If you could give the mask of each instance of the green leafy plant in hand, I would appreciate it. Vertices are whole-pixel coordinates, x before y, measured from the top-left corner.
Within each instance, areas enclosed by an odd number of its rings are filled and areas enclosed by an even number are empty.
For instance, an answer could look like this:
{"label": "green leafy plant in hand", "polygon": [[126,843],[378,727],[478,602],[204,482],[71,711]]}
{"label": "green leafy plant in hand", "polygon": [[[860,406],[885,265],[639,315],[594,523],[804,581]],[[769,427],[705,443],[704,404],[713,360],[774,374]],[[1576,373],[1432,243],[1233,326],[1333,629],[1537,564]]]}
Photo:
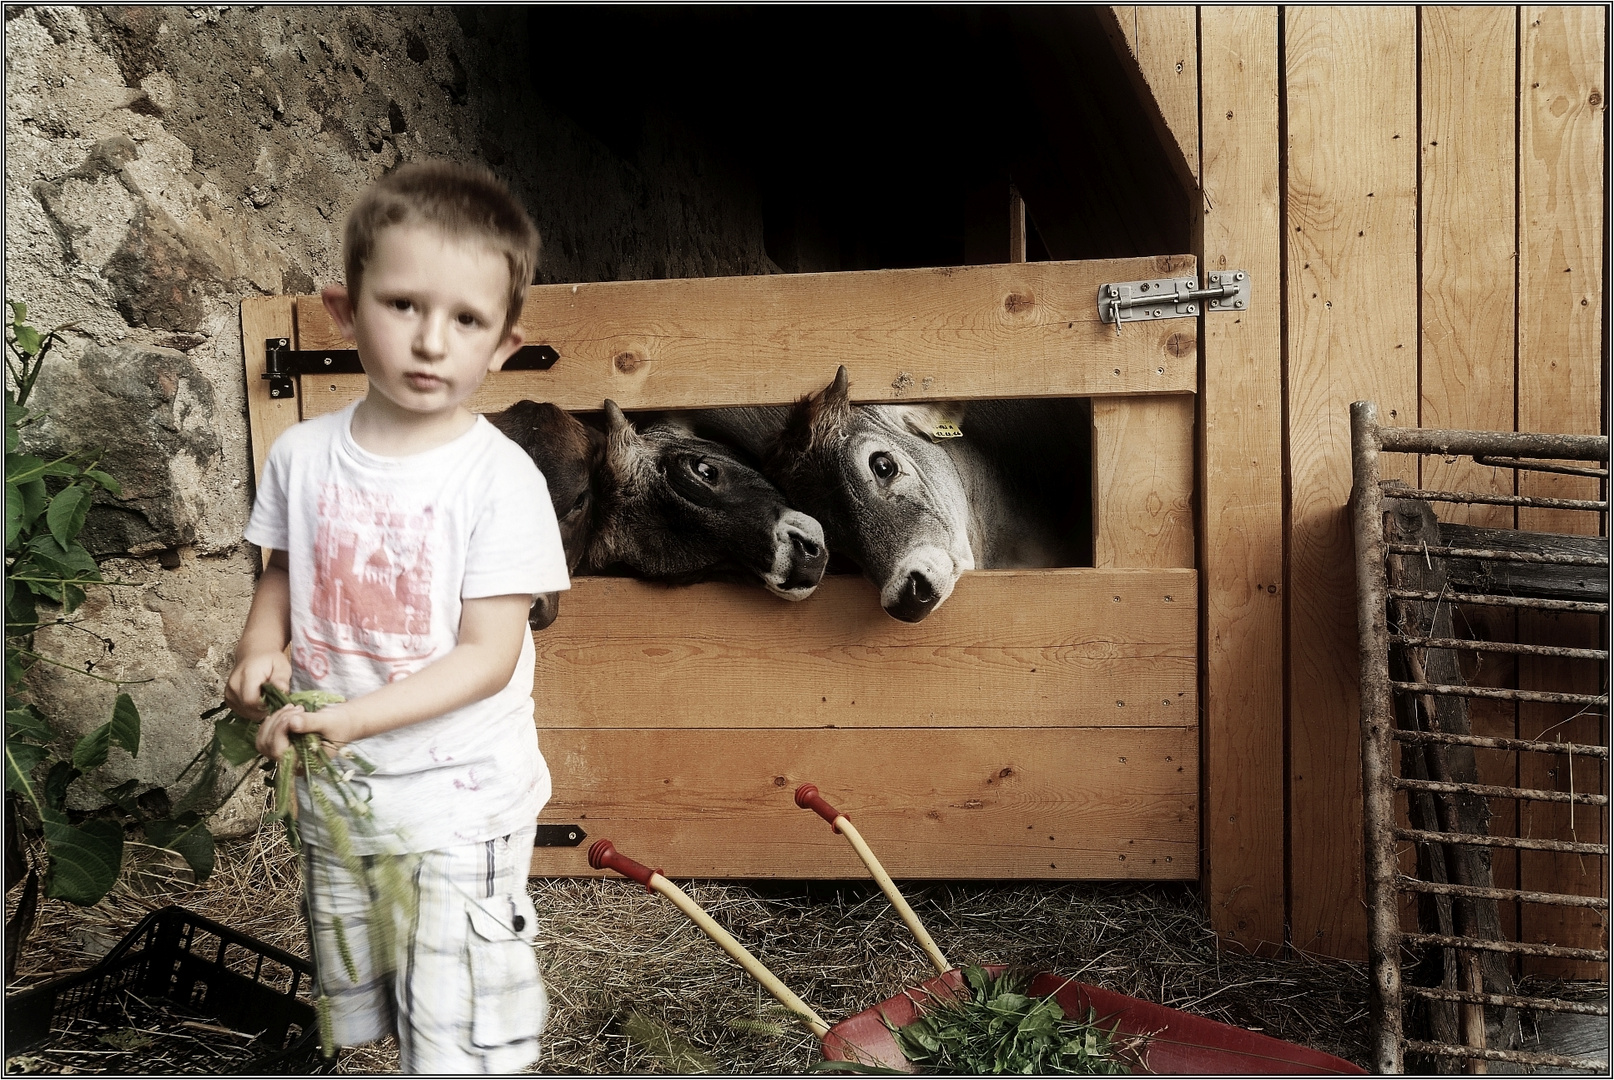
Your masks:
{"label": "green leafy plant in hand", "polygon": [[1035,997],[1025,994],[1026,977],[1009,970],[994,978],[981,967],[972,966],[963,969],[968,995],[934,999],[917,1020],[900,1027],[887,1023],[905,1057],[929,1071],[960,1074],[1038,1074],[1053,1073],[1130,1074],[1131,1066],[1118,1055],[1115,1026],[1106,1030],[1091,1009],[1085,1019],[1067,1017],[1054,995]]}
{"label": "green leafy plant in hand", "polygon": [[[309,796],[317,810],[325,840],[349,873],[372,896],[367,922],[370,932],[370,955],[378,969],[386,969],[397,953],[395,946],[398,929],[415,921],[415,898],[405,857],[385,852],[361,858],[354,843],[352,829],[357,827],[369,842],[377,838],[367,797],[353,782],[356,774],[374,772],[374,767],[349,747],[336,748],[314,733],[295,734],[278,761],[264,763],[275,790],[275,816],[284,822],[292,848],[301,848],[293,789],[295,775],[307,776]],[[235,766],[259,759],[256,743],[258,723],[231,712],[216,722],[211,752]],[[344,700],[341,696],[318,690],[286,692],[267,681],[260,686],[261,705],[269,714],[294,704],[311,713]],[[322,1052],[327,1059],[335,1055],[329,998],[322,975],[322,961],[315,949],[314,962]],[[358,982],[359,974],[340,916],[332,915],[332,928],[340,960],[351,982]],[[207,715],[228,711],[222,705]],[[305,890],[313,885],[304,874]]]}
{"label": "green leafy plant in hand", "polygon": [[[131,696],[119,692],[110,719],[75,741],[68,740],[32,699],[25,677],[42,664],[120,686],[130,684],[67,664],[36,649],[35,632],[47,625],[76,626],[72,618],[93,587],[111,585],[78,539],[96,491],[121,494],[118,482],[101,468],[95,452],[74,452],[47,459],[22,450],[22,432],[41,417],[26,405],[52,347],[63,339],[64,326],[42,333],[27,322],[27,305],[11,300],[7,319],[5,657],[7,845],[7,888],[28,877],[16,916],[7,926],[7,966],[10,973],[35,911],[39,873],[24,837],[42,842],[46,860],[44,894],[85,906],[96,903],[112,888],[122,868],[126,829],[139,828],[150,845],[179,852],[200,882],[212,871],[214,844],[198,806],[213,790],[193,787],[179,806],[168,808],[166,796],[151,800],[137,779],[103,790],[89,775],[105,763],[114,745],[136,756],[141,746],[141,716]],[[100,801],[99,808],[81,812],[68,808],[69,793],[91,792],[77,803]]]}

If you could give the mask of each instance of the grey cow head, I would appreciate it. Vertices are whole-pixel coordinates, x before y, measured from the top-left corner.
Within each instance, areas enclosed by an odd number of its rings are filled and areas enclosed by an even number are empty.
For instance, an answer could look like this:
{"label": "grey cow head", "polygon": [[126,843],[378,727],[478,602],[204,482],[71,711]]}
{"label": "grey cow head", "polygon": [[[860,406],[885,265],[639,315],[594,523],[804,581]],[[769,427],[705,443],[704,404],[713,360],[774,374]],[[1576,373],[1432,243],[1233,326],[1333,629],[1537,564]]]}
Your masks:
{"label": "grey cow head", "polygon": [[597,524],[586,560],[601,570],[620,563],[641,576],[677,583],[726,578],[758,578],[772,593],[791,600],[802,600],[816,588],[829,558],[821,526],[813,518],[789,507],[778,489],[725,445],[696,437],[684,425],[668,420],[653,421],[638,430],[612,401],[605,401],[606,443],[600,474]]}
{"label": "grey cow head", "polygon": [[846,369],[842,367],[829,387],[798,402],[770,454],[769,471],[794,504],[813,514],[823,524],[830,549],[857,562],[880,591],[880,604],[892,617],[914,623],[924,618],[949,596],[960,574],[976,565],[970,538],[970,507],[963,482],[948,452],[929,437],[941,421],[957,421],[962,407],[951,403],[854,406],[849,402]]}

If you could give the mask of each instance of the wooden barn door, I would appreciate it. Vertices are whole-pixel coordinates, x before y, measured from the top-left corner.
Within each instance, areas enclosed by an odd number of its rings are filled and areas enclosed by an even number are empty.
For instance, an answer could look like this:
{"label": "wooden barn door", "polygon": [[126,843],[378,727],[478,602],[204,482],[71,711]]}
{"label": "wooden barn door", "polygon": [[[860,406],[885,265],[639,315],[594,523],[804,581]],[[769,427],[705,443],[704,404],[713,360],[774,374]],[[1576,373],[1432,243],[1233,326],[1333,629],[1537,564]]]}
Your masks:
{"label": "wooden barn door", "polygon": [[[795,787],[810,780],[857,823],[896,877],[1197,879],[1199,823],[1197,592],[1191,513],[1196,326],[1193,318],[1115,328],[1098,322],[1100,284],[1195,274],[1191,257],[1131,260],[533,287],[522,321],[529,342],[550,345],[560,357],[550,369],[493,376],[472,405],[490,412],[527,397],[589,412],[610,397],[626,410],[787,403],[824,386],[845,363],[857,401],[1065,396],[1094,398],[1096,567],[968,573],[938,613],[913,626],[889,618],[861,577],[829,577],[808,601],[790,605],[755,588],[718,584],[672,589],[619,578],[578,578],[553,626],[537,634],[536,702],[541,745],[555,780],[542,825],[571,825],[675,876],[826,878],[865,876],[865,870],[821,821],[792,805]],[[288,337],[299,350],[345,348],[315,297],[248,301],[242,312],[256,458],[287,424],[342,407],[363,392],[362,375],[302,376],[293,399],[271,399],[262,379],[265,338]],[[585,844],[535,848],[535,875],[588,875]]]}

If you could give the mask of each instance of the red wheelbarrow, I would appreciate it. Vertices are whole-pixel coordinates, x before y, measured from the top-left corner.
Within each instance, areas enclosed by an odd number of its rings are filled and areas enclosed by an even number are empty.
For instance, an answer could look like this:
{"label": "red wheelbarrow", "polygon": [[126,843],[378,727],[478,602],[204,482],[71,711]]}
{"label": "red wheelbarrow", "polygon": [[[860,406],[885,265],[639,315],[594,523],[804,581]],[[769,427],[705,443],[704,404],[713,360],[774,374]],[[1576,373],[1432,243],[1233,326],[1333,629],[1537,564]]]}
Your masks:
{"label": "red wheelbarrow", "polygon": [[[819,1039],[824,1059],[915,1073],[917,1067],[904,1056],[891,1029],[912,1023],[930,1003],[969,994],[961,970],[951,967],[851,822],[820,797],[816,786],[805,783],[796,792],[796,804],[817,813],[849,841],[938,971],[937,976],[830,1026],[686,894],[661,874],[618,852],[605,838],[592,845],[587,858],[594,869],[610,868],[666,897],[722,948]],[[1125,1061],[1137,1072],[1160,1074],[1363,1074],[1365,1070],[1339,1057],[1083,983],[1049,972],[1035,974],[1024,992],[1033,996],[1054,995],[1067,1017],[1100,1016],[1106,1029],[1112,1029]],[[1005,965],[983,965],[993,978],[1005,970]]]}

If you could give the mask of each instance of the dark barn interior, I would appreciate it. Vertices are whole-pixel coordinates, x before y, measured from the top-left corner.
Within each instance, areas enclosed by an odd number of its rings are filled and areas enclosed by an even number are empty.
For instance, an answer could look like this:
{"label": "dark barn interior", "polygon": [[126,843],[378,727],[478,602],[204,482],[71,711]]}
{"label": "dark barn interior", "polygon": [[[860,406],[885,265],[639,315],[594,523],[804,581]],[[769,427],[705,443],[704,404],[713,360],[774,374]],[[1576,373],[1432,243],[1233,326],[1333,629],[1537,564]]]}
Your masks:
{"label": "dark barn interior", "polygon": [[753,183],[763,206],[765,253],[782,271],[806,272],[1007,262],[1010,185],[1026,202],[1028,259],[1092,259],[1189,251],[1190,197],[1147,118],[1153,105],[1130,80],[1095,8],[905,7],[531,7],[526,14],[535,93],[631,163],[652,125],[669,124]]}

